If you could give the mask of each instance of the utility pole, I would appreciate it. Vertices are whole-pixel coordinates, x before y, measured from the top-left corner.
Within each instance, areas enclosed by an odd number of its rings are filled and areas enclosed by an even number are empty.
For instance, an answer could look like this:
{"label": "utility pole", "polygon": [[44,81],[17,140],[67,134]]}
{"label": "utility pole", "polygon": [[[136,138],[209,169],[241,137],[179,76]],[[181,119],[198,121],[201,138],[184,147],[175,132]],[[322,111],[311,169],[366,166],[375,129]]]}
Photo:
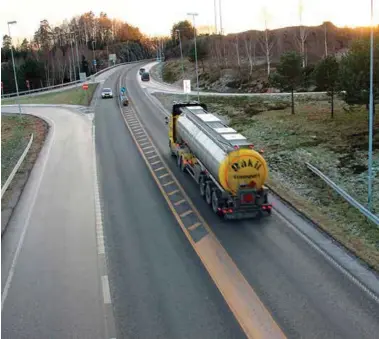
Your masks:
{"label": "utility pole", "polygon": [[196,79],[197,77],[197,87],[198,101],[200,104],[199,91],[199,80],[198,69],[197,52],[196,32],[195,16],[196,16],[199,14],[197,13],[187,13],[187,15],[189,15],[193,17],[194,36],[195,57]]}
{"label": "utility pole", "polygon": [[16,21],[10,21],[6,24],[8,24],[8,29],[9,37],[11,40],[11,53],[12,61],[14,76],[15,83],[17,96],[17,102],[19,110],[19,112],[20,118],[22,113],[21,108],[19,94],[19,90],[18,86],[16,70],[15,65],[13,50],[13,45],[11,36],[10,25],[15,24],[18,22]]}
{"label": "utility pole", "polygon": [[182,75],[183,81],[184,79],[184,68],[183,53],[182,49],[181,36],[180,31],[178,28],[176,31],[178,35],[180,48],[181,57],[181,61]]}
{"label": "utility pole", "polygon": [[372,167],[373,163],[373,136],[374,114],[374,108],[373,85],[374,61],[373,63],[374,55],[374,15],[373,10],[374,12],[373,0],[371,0],[371,15],[370,48],[370,83],[369,106],[369,134],[368,167],[368,209],[372,212],[372,207],[373,175],[373,171]]}
{"label": "utility pole", "polygon": [[214,0],[214,12],[215,28],[215,34],[219,33],[218,32],[217,27],[217,0]]}
{"label": "utility pole", "polygon": [[219,8],[220,24],[220,34],[223,35],[222,19],[222,10],[221,1],[223,0],[219,0]]}

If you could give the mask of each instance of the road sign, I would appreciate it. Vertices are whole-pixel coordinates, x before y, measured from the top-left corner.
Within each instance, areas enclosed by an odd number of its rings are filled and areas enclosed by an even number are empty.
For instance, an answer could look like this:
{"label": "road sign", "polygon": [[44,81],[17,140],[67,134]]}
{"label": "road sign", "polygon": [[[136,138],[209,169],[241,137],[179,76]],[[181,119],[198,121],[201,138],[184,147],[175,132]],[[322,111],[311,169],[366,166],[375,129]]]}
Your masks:
{"label": "road sign", "polygon": [[191,81],[189,80],[183,80],[183,87],[184,93],[190,93],[191,91]]}
{"label": "road sign", "polygon": [[96,66],[97,65],[97,61],[95,60],[93,60],[93,65]]}
{"label": "road sign", "polygon": [[121,90],[122,93],[125,93],[126,92],[126,88],[124,87],[122,87]]}
{"label": "road sign", "polygon": [[85,82],[82,86],[83,90],[88,90],[88,84],[86,83]]}
{"label": "road sign", "polygon": [[81,81],[85,82],[83,81],[85,81],[87,76],[85,72],[81,72],[80,74],[79,72],[80,80]]}
{"label": "road sign", "polygon": [[26,80],[26,86],[29,90],[30,89],[30,85],[29,80]]}

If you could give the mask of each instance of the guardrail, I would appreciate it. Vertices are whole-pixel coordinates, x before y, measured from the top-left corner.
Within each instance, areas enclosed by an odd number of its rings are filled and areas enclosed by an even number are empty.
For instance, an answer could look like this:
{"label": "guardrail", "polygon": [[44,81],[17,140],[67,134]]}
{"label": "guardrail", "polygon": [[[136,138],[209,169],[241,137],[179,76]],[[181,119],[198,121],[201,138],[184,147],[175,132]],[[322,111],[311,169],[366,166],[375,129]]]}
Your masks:
{"label": "guardrail", "polygon": [[[44,87],[32,90],[23,91],[19,91],[19,96],[26,96],[34,93],[41,92],[49,91],[55,89],[72,86],[82,83],[84,81],[79,80],[75,80],[77,81],[74,81],[57,85]],[[142,60],[137,61],[120,63],[106,68],[86,78],[86,82],[92,80],[97,76],[111,69],[124,65],[142,62],[147,61],[156,60],[154,59],[146,59]],[[17,93],[9,93],[1,95],[1,98],[8,98],[12,97],[17,96]]]}
{"label": "guardrail", "polygon": [[28,152],[33,141],[33,134],[32,134],[29,141],[27,146],[25,147],[24,151],[19,159],[16,164],[6,181],[1,189],[1,199],[12,181],[16,173],[24,160],[25,157]]}
{"label": "guardrail", "polygon": [[329,178],[326,176],[318,169],[314,166],[307,162],[305,163],[307,167],[307,168],[322,179],[326,184],[332,188],[348,202],[354,207],[358,209],[365,216],[379,227],[379,217],[375,215],[372,213],[361,204],[358,202],[353,198],[345,191],[337,185]]}

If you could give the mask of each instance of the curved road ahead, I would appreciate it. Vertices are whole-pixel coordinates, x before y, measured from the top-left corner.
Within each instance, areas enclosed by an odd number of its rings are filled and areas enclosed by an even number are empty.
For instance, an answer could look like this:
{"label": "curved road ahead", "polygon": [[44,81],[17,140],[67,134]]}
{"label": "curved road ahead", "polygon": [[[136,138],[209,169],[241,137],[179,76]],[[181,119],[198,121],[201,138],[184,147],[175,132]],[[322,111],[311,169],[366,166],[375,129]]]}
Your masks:
{"label": "curved road ahead", "polygon": [[[48,137],[34,167],[5,233],[2,237],[2,338],[103,338],[111,335],[112,325],[108,327],[108,320],[112,313],[110,308],[103,299],[105,289],[102,285],[102,264],[97,257],[95,196],[94,155],[91,119],[69,108],[43,107],[31,107],[23,106],[24,111],[46,119],[50,126]],[[2,111],[17,112],[17,107],[3,107]]]}
{"label": "curved road ahead", "polygon": [[95,108],[95,133],[97,164],[95,168],[91,115],[86,116],[67,108],[30,107],[26,110],[53,121],[53,130],[34,168],[10,225],[2,240],[2,338],[245,338],[376,338],[379,331],[379,278],[272,196],[277,212],[262,221],[225,222],[216,217],[198,194],[198,189],[192,179],[178,170],[168,151],[167,128],[164,122],[165,111],[142,89],[136,75],[140,65],[121,67],[102,83],[118,93],[121,85],[125,85],[133,105],[121,111],[116,99],[97,100]]}
{"label": "curved road ahead", "polygon": [[[155,337],[176,338],[240,337],[242,332],[217,289],[213,284],[169,209],[139,153],[123,120],[115,101],[101,100],[96,110],[96,138],[104,216],[104,224],[109,265],[112,297],[119,337]],[[305,222],[273,196],[277,213],[262,221],[224,222],[217,217],[199,196],[198,189],[192,179],[178,170],[168,151],[167,128],[164,122],[164,113],[145,92],[136,79],[139,65],[121,77],[121,84],[126,86],[133,106],[158,151],[203,217],[244,276],[288,338],[375,338],[379,332],[379,306],[377,296],[365,290],[356,279],[340,266],[348,266],[350,271],[376,292],[379,286],[377,277],[358,263],[334,243]],[[117,74],[104,83],[116,92],[120,86]],[[138,127],[138,122],[131,116],[130,124]],[[325,249],[330,252],[330,256],[323,254]]]}

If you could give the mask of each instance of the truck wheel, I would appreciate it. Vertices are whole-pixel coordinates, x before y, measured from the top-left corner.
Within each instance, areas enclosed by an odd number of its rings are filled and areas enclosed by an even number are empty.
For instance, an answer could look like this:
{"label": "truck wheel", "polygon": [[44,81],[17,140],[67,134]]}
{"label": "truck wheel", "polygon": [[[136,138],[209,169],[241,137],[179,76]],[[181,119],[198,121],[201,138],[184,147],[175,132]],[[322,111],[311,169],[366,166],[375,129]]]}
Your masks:
{"label": "truck wheel", "polygon": [[199,181],[199,186],[201,198],[202,196],[204,199],[205,195],[206,185],[205,180],[205,176],[200,176]]}
{"label": "truck wheel", "polygon": [[210,205],[212,204],[212,184],[208,182],[206,185],[205,194],[205,198],[207,203]]}
{"label": "truck wheel", "polygon": [[183,158],[182,156],[178,156],[177,161],[178,166],[183,173],[185,170],[184,161],[183,163]]}
{"label": "truck wheel", "polygon": [[214,212],[214,213],[218,214],[219,212],[220,203],[219,199],[219,195],[216,190],[213,190],[212,195],[212,209]]}
{"label": "truck wheel", "polygon": [[169,141],[169,145],[170,151],[171,156],[175,156],[175,154],[172,149],[171,145],[171,141]]}

